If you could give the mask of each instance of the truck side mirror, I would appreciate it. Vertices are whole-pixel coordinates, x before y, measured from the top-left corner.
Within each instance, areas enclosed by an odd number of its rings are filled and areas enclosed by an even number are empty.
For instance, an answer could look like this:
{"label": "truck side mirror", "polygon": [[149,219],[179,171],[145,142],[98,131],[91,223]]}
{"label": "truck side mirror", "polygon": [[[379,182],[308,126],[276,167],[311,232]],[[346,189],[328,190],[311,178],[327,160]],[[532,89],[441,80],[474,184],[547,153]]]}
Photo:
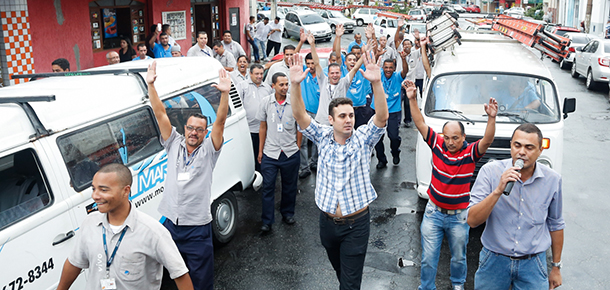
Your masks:
{"label": "truck side mirror", "polygon": [[574,98],[566,98],[564,99],[563,110],[563,118],[566,119],[567,119],[569,113],[575,112],[576,106],[576,99]]}

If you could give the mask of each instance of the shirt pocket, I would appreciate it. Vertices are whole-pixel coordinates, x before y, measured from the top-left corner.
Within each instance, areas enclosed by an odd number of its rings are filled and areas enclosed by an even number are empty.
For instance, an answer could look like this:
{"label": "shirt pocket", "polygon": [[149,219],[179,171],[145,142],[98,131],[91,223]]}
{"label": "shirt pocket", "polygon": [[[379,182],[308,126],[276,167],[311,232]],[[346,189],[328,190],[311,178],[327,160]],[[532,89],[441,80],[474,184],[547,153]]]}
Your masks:
{"label": "shirt pocket", "polygon": [[533,206],[534,210],[534,211],[532,215],[533,219],[533,222],[532,220],[534,226],[539,226],[545,223],[548,215],[548,205],[544,204],[537,204]]}
{"label": "shirt pocket", "polygon": [[128,281],[134,281],[142,279],[144,275],[145,261],[145,256],[141,254],[131,254],[133,255],[126,256],[121,259],[121,262],[119,267],[119,271],[118,275],[121,280]]}

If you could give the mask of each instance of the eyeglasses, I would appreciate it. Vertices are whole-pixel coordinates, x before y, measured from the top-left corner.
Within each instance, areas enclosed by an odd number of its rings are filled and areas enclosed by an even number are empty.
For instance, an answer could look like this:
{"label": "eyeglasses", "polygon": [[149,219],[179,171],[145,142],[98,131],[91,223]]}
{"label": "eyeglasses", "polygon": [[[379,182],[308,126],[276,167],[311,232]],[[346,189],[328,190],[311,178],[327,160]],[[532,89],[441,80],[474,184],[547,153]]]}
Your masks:
{"label": "eyeglasses", "polygon": [[196,132],[199,133],[204,133],[205,131],[205,129],[200,127],[196,128],[188,125],[187,124],[186,129],[190,132],[194,130],[198,131]]}

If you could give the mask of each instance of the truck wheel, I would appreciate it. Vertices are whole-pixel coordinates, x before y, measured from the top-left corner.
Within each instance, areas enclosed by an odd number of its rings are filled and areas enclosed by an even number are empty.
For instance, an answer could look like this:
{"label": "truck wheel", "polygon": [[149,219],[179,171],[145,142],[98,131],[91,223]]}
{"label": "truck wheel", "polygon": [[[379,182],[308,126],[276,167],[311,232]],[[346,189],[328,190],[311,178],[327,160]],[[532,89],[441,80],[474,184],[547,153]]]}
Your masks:
{"label": "truck wheel", "polygon": [[571,76],[574,78],[578,78],[579,76],[578,72],[576,70],[576,60],[574,60],[574,62],[572,64],[571,72]]}
{"label": "truck wheel", "polygon": [[214,244],[219,246],[227,244],[233,237],[236,231],[237,223],[237,217],[238,209],[236,197],[232,191],[228,191],[214,201],[211,208],[211,212],[213,220],[212,222],[213,238]]}
{"label": "truck wheel", "polygon": [[364,24],[363,19],[357,19],[357,21],[356,21],[358,26],[363,26]]}

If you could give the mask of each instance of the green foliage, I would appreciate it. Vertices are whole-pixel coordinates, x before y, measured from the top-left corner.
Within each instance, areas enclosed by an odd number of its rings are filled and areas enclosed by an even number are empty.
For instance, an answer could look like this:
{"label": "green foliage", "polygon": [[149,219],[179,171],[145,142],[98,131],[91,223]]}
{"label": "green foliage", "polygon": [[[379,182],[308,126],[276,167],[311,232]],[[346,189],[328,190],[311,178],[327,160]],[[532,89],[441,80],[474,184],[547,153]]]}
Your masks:
{"label": "green foliage", "polygon": [[[531,17],[537,20],[542,20],[544,15],[543,4],[544,3],[540,3],[526,11],[524,15],[530,17]],[[535,12],[539,10],[539,12],[537,13]]]}

